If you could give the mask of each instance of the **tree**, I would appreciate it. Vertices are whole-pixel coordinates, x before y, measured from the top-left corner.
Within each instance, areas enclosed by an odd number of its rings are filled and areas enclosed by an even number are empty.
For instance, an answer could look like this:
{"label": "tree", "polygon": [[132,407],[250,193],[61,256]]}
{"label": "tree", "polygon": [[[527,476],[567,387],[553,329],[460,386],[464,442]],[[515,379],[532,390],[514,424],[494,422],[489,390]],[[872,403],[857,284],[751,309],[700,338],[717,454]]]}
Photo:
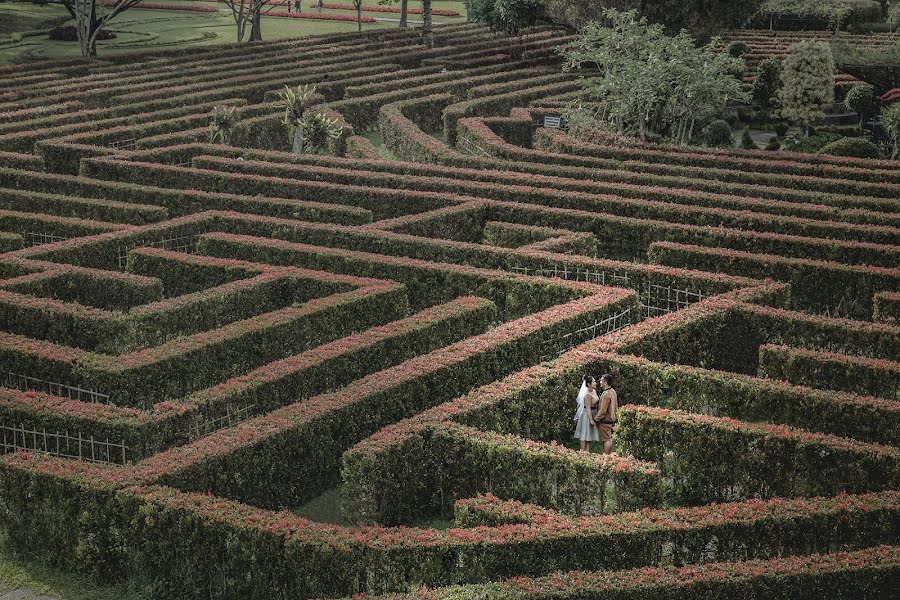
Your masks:
{"label": "tree", "polygon": [[211,112],[210,133],[210,142],[229,145],[237,122],[237,108],[233,106],[215,106]]}
{"label": "tree", "polygon": [[434,41],[432,17],[432,0],[422,0],[423,18],[423,39],[424,43],[427,48],[434,48]]}
{"label": "tree", "polygon": [[884,130],[893,146],[892,158],[900,158],[900,102],[895,102],[881,111],[881,123]]}
{"label": "tree", "polygon": [[[400,0],[400,7],[401,9],[400,14],[399,27],[404,28],[408,27],[408,8],[409,0]],[[379,0],[379,5],[386,5],[395,3],[398,0]]]}
{"label": "tree", "polygon": [[469,15],[471,20],[484,23],[493,31],[502,32],[509,36],[520,36],[523,29],[534,26],[543,14],[543,5],[542,0],[471,0],[468,4]]}
{"label": "tree", "polygon": [[782,66],[781,80],[782,86],[778,96],[781,106],[779,113],[784,118],[802,124],[808,136],[810,123],[825,118],[824,108],[834,102],[834,79],[835,66],[831,48],[827,42],[810,40],[792,45]]}
{"label": "tree", "polygon": [[867,120],[874,114],[875,103],[875,96],[873,86],[866,84],[861,84],[853,87],[847,94],[844,103],[849,109],[858,114],[860,127],[862,128]]}
{"label": "tree", "polygon": [[743,27],[757,12],[765,0],[560,0],[543,0],[548,18],[555,23],[566,25],[575,30],[580,30],[590,22],[601,19],[604,11],[611,8],[623,11],[636,10],[651,23],[661,23],[669,34],[676,34],[683,29],[687,29],[696,38],[706,40],[724,30]]}
{"label": "tree", "polygon": [[689,34],[683,32],[674,37],[667,37],[661,24],[649,24],[634,11],[622,12],[611,9],[603,12],[608,24],[596,22],[588,24],[577,40],[564,49],[566,69],[591,69],[600,75],[580,78],[584,94],[590,102],[577,105],[592,111],[596,119],[607,121],[621,134],[633,134],[645,140],[668,132],[671,138],[678,143],[687,143],[692,137],[696,123],[709,120],[721,112],[731,100],[746,100],[749,96],[732,74],[741,61],[716,50],[717,40],[698,49]]}
{"label": "tree", "polygon": [[343,128],[336,119],[328,117],[316,111],[309,110],[316,93],[316,87],[304,84],[294,89],[287,86],[279,95],[279,101],[284,105],[285,113],[282,122],[287,128],[290,139],[293,145],[293,152],[298,154],[318,148],[323,147],[328,138],[338,138],[343,133]]}
{"label": "tree", "polygon": [[263,15],[271,11],[275,6],[271,0],[223,0],[232,12],[236,27],[236,36],[238,44],[244,41],[248,25],[250,28],[250,34],[249,41],[262,41],[261,24],[261,20]]}
{"label": "tree", "polygon": [[358,31],[361,33],[362,31],[362,4],[363,0],[353,0],[353,5],[356,10],[357,16]]}
{"label": "tree", "polygon": [[126,10],[133,7],[141,2],[141,0],[115,0],[113,4],[105,7],[105,11],[102,16],[98,16],[97,6],[100,0],[63,0],[63,5],[75,21],[80,47],[81,56],[86,58],[96,56],[96,43],[99,33],[112,19]]}
{"label": "tree", "polygon": [[761,108],[768,115],[776,107],[778,93],[781,86],[781,61],[775,58],[769,58],[760,62],[757,67],[756,77],[753,82],[751,93],[753,102]]}

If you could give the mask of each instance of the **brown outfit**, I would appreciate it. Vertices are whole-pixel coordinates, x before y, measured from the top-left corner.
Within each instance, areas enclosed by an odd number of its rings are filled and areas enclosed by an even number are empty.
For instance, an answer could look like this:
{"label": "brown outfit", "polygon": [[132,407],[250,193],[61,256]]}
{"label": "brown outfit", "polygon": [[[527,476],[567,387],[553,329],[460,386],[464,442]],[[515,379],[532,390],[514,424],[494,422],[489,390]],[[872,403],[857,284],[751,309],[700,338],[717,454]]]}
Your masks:
{"label": "brown outfit", "polygon": [[613,425],[617,419],[617,412],[618,404],[616,391],[610,388],[602,392],[600,399],[600,407],[596,419],[598,424],[600,440],[605,442],[612,439],[612,433]]}

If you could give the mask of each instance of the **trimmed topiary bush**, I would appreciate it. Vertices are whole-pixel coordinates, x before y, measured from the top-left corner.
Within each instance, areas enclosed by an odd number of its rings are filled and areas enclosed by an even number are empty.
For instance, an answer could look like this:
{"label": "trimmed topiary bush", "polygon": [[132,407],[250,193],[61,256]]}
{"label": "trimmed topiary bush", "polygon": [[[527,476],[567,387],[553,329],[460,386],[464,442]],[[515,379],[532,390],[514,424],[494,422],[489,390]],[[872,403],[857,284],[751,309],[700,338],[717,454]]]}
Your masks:
{"label": "trimmed topiary bush", "polygon": [[[77,30],[75,26],[60,26],[53,29],[49,32],[49,39],[56,41],[78,41]],[[101,30],[97,36],[97,40],[100,41],[113,39],[117,37],[115,33],[105,30]]]}
{"label": "trimmed topiary bush", "polygon": [[723,120],[716,120],[708,124],[702,131],[702,137],[703,143],[710,147],[719,148],[731,147],[733,144],[731,129],[728,123]]}
{"label": "trimmed topiary bush", "polygon": [[841,156],[877,159],[881,157],[877,147],[868,141],[861,138],[857,138],[847,137],[830,143],[821,148],[817,153],[837,156]]}
{"label": "trimmed topiary bush", "polygon": [[740,58],[749,53],[751,49],[749,45],[743,41],[737,40],[728,44],[726,50],[728,54],[736,58]]}

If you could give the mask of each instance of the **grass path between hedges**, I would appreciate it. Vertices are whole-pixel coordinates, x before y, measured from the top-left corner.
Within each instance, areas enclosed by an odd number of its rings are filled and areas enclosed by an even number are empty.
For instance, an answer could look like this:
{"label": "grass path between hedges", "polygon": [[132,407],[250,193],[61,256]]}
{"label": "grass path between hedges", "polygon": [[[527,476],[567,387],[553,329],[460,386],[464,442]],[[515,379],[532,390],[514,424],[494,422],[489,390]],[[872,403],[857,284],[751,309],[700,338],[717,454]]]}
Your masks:
{"label": "grass path between hedges", "polygon": [[0,547],[0,598],[14,590],[27,590],[31,593],[24,598],[39,598],[46,600],[48,596],[54,600],[142,600],[142,596],[124,585],[98,585],[85,576],[69,573],[31,561],[22,561],[10,557],[4,548]]}
{"label": "grass path between hedges", "polygon": [[[110,22],[108,29],[118,34],[116,39],[98,43],[98,56],[150,50],[201,46],[235,42],[235,28],[231,14],[226,12],[210,13],[197,13],[182,11],[153,10],[134,8],[123,13]],[[79,55],[78,43],[72,42],[56,42],[49,40],[46,34],[55,21],[63,20],[68,14],[62,6],[55,4],[40,5],[22,2],[0,2],[0,64],[36,58],[73,58]],[[265,17],[262,22],[263,40],[271,40],[311,35],[357,31],[356,22],[319,21],[271,17]],[[435,17],[435,22],[450,24],[465,22],[465,6],[461,0],[434,0],[434,7],[460,11],[461,17]],[[363,24],[363,31],[398,26],[389,20],[395,15],[385,14],[385,21]],[[227,5],[183,0],[157,0],[157,3],[214,7]],[[322,12],[345,15],[354,14],[350,11],[325,10]],[[12,33],[26,33],[21,41],[13,42]],[[375,18],[382,16],[377,13],[364,13]],[[306,6],[311,0],[304,0],[304,11],[309,10]],[[365,3],[377,5],[377,0],[370,0]],[[411,15],[410,20],[415,21],[419,15]],[[409,6],[418,6],[415,0]]]}

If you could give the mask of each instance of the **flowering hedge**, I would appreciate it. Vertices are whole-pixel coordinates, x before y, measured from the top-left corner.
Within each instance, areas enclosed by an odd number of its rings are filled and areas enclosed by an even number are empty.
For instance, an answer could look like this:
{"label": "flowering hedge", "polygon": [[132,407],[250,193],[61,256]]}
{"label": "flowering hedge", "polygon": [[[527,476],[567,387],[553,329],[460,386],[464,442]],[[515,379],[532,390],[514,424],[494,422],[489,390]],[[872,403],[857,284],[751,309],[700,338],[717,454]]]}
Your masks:
{"label": "flowering hedge", "polygon": [[[107,393],[112,401],[120,405],[148,407],[154,402],[168,397],[180,397],[191,391],[216,383],[224,376],[236,375],[260,365],[342,336],[348,329],[398,318],[406,311],[406,295],[403,287],[392,285],[372,285],[352,291],[312,300],[296,308],[288,307],[222,326],[214,330],[197,333],[168,341],[161,345],[114,357],[78,351],[47,342],[24,344],[16,337],[5,338],[1,346],[14,372],[74,385]],[[62,353],[66,358],[55,358]]]}
{"label": "flowering hedge", "polygon": [[900,276],[895,269],[854,265],[803,258],[793,258],[669,242],[653,242],[648,253],[652,261],[659,264],[717,272],[723,272],[746,277],[771,277],[791,284],[791,301],[794,306],[819,312],[827,310],[836,311],[864,321],[871,319],[873,307],[872,299],[877,291],[897,289],[900,284]]}
{"label": "flowering hedge", "polygon": [[670,499],[677,504],[700,504],[746,497],[805,496],[897,488],[900,478],[900,451],[893,447],[859,442],[854,440],[762,423],[749,423],[726,418],[711,417],[652,407],[628,405],[620,409],[614,438],[618,448],[637,457],[657,462],[664,478],[671,478]]}
{"label": "flowering hedge", "polygon": [[[398,14],[402,12],[400,8],[395,6],[369,5],[362,5],[361,10],[365,12],[377,12]],[[324,3],[320,6],[326,9],[343,10],[356,10],[355,6],[350,4],[330,3]],[[437,8],[432,10],[432,14],[436,16],[443,16],[452,17],[461,16],[458,11]],[[422,8],[410,7],[406,10],[410,14],[422,14]],[[314,8],[319,6],[318,4],[310,4],[309,7]]]}
{"label": "flowering hedge", "polygon": [[140,225],[165,220],[168,216],[168,211],[163,207],[149,204],[127,203],[114,201],[9,189],[0,189],[0,209],[15,209],[25,212],[89,220]]}
{"label": "flowering hedge", "polygon": [[[684,166],[677,164],[678,154],[663,163],[657,161],[659,156],[664,156],[672,153],[653,153],[631,148],[624,152],[612,150],[613,157],[594,157],[597,152],[584,155],[571,153],[573,149],[577,150],[580,146],[576,143],[571,144],[561,143],[566,138],[544,133],[535,136],[535,147],[569,158],[573,164],[604,166],[615,160],[627,168],[663,175],[693,176],[737,183],[763,184],[831,193],[842,193],[852,195],[896,198],[900,190],[899,174],[895,171],[877,171],[865,169],[854,170],[846,169],[841,170],[818,167],[814,174],[807,175],[793,172],[785,174],[774,172],[764,167],[754,173],[736,169],[734,165],[712,166],[705,165],[706,157],[691,157]],[[861,180],[850,178],[853,174],[865,179]]]}
{"label": "flowering hedge", "polygon": [[299,19],[328,20],[335,21],[351,22],[373,23],[377,20],[371,16],[363,15],[358,18],[356,15],[347,15],[323,13],[293,13],[286,11],[270,11],[266,13],[267,16],[284,17]]}
{"label": "flowering hedge", "polygon": [[560,131],[541,128],[536,131],[536,140],[539,147],[556,152],[621,160],[638,160],[654,164],[679,165],[741,171],[771,173],[863,181],[875,183],[900,183],[900,169],[892,160],[867,160],[855,158],[831,157],[824,162],[818,154],[783,153],[773,156],[767,151],[734,151],[705,151],[669,146],[655,149],[649,146],[624,148],[610,144],[597,144],[579,140]]}
{"label": "flowering hedge", "polygon": [[597,359],[617,376],[616,386],[621,398],[656,406],[747,421],[764,421],[891,446],[900,438],[900,406],[889,400],[799,386],[757,377],[689,366],[654,362],[639,357],[603,352],[597,354]]}
{"label": "flowering hedge", "polygon": [[511,86],[502,84],[478,88],[481,95],[450,106],[443,112],[443,130],[448,144],[455,147],[457,136],[457,121],[462,118],[478,116],[497,116],[508,115],[512,108],[553,95],[571,92],[581,87],[570,73],[564,73],[523,79],[515,87],[524,87],[513,91],[504,91]]}
{"label": "flowering hedge", "polygon": [[874,303],[874,320],[889,323],[895,323],[900,322],[900,293],[894,292],[879,292],[875,294]]}
{"label": "flowering hedge", "polygon": [[900,362],[831,352],[818,351],[779,345],[768,344],[760,347],[759,371],[761,376],[788,381],[794,384],[837,390],[844,390],[859,394],[868,395],[900,401]]}
{"label": "flowering hedge", "polygon": [[666,186],[710,193],[827,205],[858,209],[885,210],[896,213],[899,207],[897,200],[887,197],[850,196],[845,194],[832,193],[828,188],[818,191],[782,187],[772,184],[740,183],[701,176],[707,171],[699,168],[692,173],[655,173],[641,166],[632,166],[621,161],[602,161],[598,159],[581,159],[568,155],[521,147],[508,143],[490,129],[486,123],[489,119],[467,118],[458,120],[459,136],[458,147],[467,147],[482,156],[508,161],[503,165],[535,174],[551,174],[583,179],[599,179],[615,183],[627,183],[641,185]]}
{"label": "flowering hedge", "polygon": [[[82,568],[102,578],[116,578],[128,572],[155,586],[161,596],[186,600],[198,596],[221,598],[260,593],[270,596],[333,596],[364,591],[375,593],[409,589],[409,581],[429,586],[482,582],[519,575],[540,576],[559,570],[633,568],[657,564],[662,556],[678,564],[757,558],[827,550],[835,538],[849,549],[896,541],[898,501],[896,492],[829,498],[753,501],[674,510],[651,510],[617,515],[569,519],[548,511],[527,510],[528,523],[446,530],[402,528],[348,528],[314,523],[286,512],[274,513],[205,494],[189,494],[168,488],[132,486],[139,474],[23,454],[0,458],[0,497],[16,519],[0,521],[0,526],[15,546],[72,568]],[[378,577],[358,577],[361,572],[378,573]],[[74,524],[66,529],[54,526],[61,522]],[[78,554],[67,550],[78,545]]]}
{"label": "flowering hedge", "polygon": [[145,468],[164,483],[188,489],[211,489],[223,495],[269,506],[286,505],[297,500],[297,494],[306,497],[336,484],[341,452],[384,426],[465,392],[494,378],[534,362],[540,357],[544,336],[562,334],[608,314],[620,311],[635,300],[631,293],[611,290],[509,322],[488,332],[411,359],[399,365],[357,380],[340,391],[311,398],[214,434],[188,447],[172,450],[151,459]]}
{"label": "flowering hedge", "polygon": [[[776,223],[785,222],[782,217],[804,217],[808,228],[815,219],[818,229],[799,229],[802,220],[787,220],[795,225],[795,233],[852,240],[873,239],[884,244],[892,244],[896,237],[896,227],[900,225],[900,214],[859,209],[847,210],[814,202],[811,198],[801,202],[771,200],[745,195],[728,195],[704,192],[674,187],[655,187],[610,181],[604,173],[602,182],[590,180],[584,170],[572,169],[570,174],[563,169],[538,175],[522,172],[523,164],[502,163],[472,156],[456,155],[452,166],[382,160],[378,157],[362,161],[321,155],[298,156],[288,153],[245,150],[242,155],[246,159],[272,163],[302,164],[319,168],[354,169],[370,174],[383,173],[409,176],[413,170],[417,177],[436,177],[461,181],[489,183],[500,186],[527,186],[533,188],[549,188],[561,192],[585,192],[594,196],[614,194],[620,198],[644,199],[700,207],[719,208],[770,214],[778,217]],[[197,145],[193,155],[225,155],[225,151],[220,147]],[[835,222],[875,225],[871,230],[865,227],[835,228]],[[579,208],[584,206],[585,199],[578,197],[570,207]],[[814,252],[830,252],[824,245],[818,244]],[[877,259],[877,252],[869,252],[864,262],[873,259]],[[542,170],[552,169],[553,165],[543,165]],[[869,238],[873,231],[880,237]],[[735,221],[742,226],[744,221]]]}
{"label": "flowering hedge", "polygon": [[375,600],[448,600],[461,597],[475,597],[502,600],[528,600],[570,598],[603,600],[612,597],[624,600],[644,600],[662,597],[695,597],[701,594],[710,600],[728,600],[738,597],[786,597],[811,600],[826,597],[850,600],[860,598],[889,597],[896,589],[896,577],[900,564],[900,546],[879,546],[857,551],[724,563],[709,564],[702,567],[647,567],[635,570],[611,572],[588,571],[559,573],[539,578],[518,577],[498,583],[431,589],[405,594],[393,594],[381,596],[353,596]]}
{"label": "flowering hedge", "polygon": [[437,424],[398,424],[380,432],[344,454],[342,472],[345,515],[356,522],[393,524],[413,522],[419,518],[452,512],[454,500],[487,491],[577,515],[588,509],[602,515],[660,505],[662,487],[659,472],[654,465],[627,457],[576,452],[557,445],[530,442],[516,435],[503,435],[445,422]]}
{"label": "flowering hedge", "polygon": [[445,305],[434,307],[400,320],[343,338],[298,355],[268,364],[218,385],[195,393],[179,402],[159,402],[149,411],[65,400],[39,394],[12,392],[0,401],[0,410],[10,421],[33,429],[51,432],[81,432],[84,438],[108,439],[127,442],[129,460],[138,460],[191,438],[190,429],[197,419],[212,419],[252,406],[254,414],[294,402],[298,399],[333,390],[340,382],[371,373],[487,329],[496,316],[494,305],[482,299],[462,298]]}

